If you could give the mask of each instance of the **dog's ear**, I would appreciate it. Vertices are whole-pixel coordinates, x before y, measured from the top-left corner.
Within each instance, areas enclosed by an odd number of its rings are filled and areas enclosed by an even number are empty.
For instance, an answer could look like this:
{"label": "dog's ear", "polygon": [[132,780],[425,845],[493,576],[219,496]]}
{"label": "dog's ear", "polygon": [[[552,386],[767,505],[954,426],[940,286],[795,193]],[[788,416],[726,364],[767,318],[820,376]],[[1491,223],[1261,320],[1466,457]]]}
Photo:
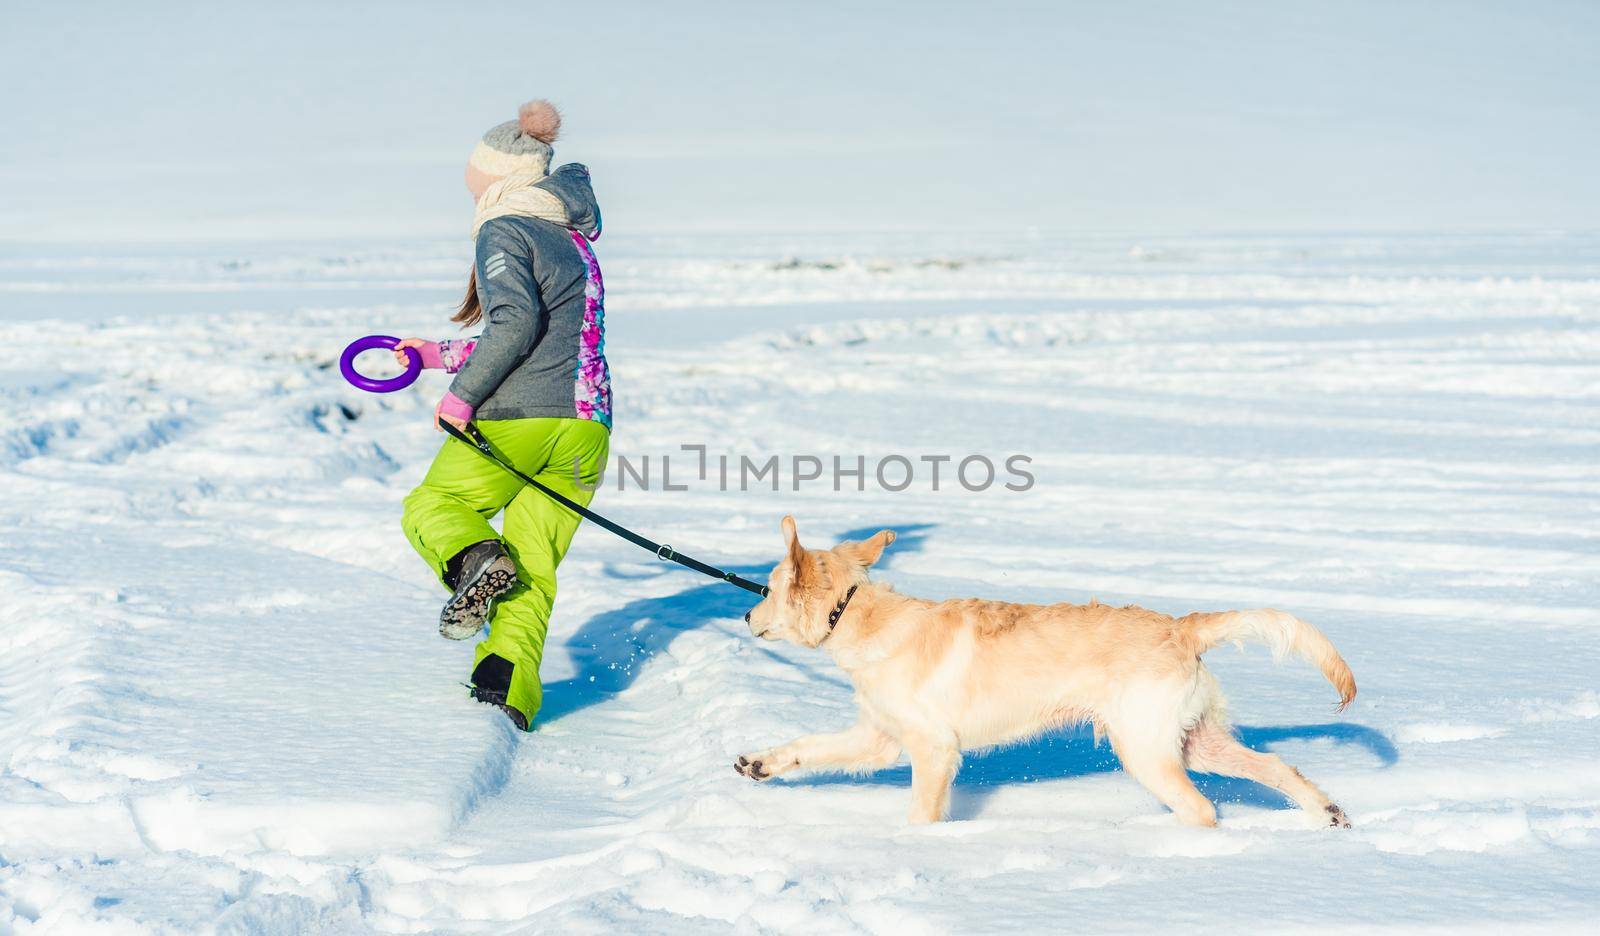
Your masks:
{"label": "dog's ear", "polygon": [[833,551],[848,562],[864,567],[870,566],[877,562],[886,547],[896,539],[895,531],[885,529],[863,541],[842,543],[836,546]]}
{"label": "dog's ear", "polygon": [[787,514],[782,521],[782,528],[786,543],[787,557],[794,564],[797,581],[807,569],[806,551],[799,541],[797,535],[797,528],[793,517]]}

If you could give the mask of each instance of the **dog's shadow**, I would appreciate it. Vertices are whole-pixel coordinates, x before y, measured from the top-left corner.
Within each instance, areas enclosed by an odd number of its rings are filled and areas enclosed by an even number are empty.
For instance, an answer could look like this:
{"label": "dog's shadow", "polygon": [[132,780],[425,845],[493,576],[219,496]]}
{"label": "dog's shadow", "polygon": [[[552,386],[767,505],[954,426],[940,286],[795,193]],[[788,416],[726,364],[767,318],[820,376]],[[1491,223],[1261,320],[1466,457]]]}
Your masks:
{"label": "dog's shadow", "polygon": [[[715,619],[739,619],[761,599],[755,595],[720,581],[711,581],[668,596],[640,599],[587,619],[563,644],[578,669],[572,677],[545,684],[543,702],[536,722],[548,723],[606,700],[631,686],[644,662],[670,645],[681,633],[696,629]],[[898,527],[893,552],[918,552],[934,524],[923,523]],[[846,686],[833,667],[820,658],[815,665],[786,662],[805,668],[816,680]],[[730,571],[763,582],[771,564],[733,566]],[[839,540],[862,540],[878,532],[879,526],[844,531]],[[618,580],[633,577],[608,567],[605,574]],[[774,554],[779,554],[781,543],[774,534]],[[676,566],[662,574],[681,574]],[[772,651],[758,645],[757,651],[771,655]]]}
{"label": "dog's shadow", "polygon": [[[988,797],[1001,786],[1071,778],[1121,770],[1120,763],[1107,743],[1096,745],[1090,727],[1080,726],[1048,734],[1029,743],[965,755],[954,785],[961,792],[952,806],[957,818],[972,818],[980,814]],[[1336,744],[1363,749],[1387,768],[1399,759],[1395,745],[1381,732],[1366,726],[1342,723],[1291,726],[1238,726],[1239,739],[1250,748],[1264,752],[1277,742],[1289,740],[1327,740]],[[1293,808],[1293,803],[1274,790],[1245,779],[1206,774],[1190,774],[1197,786],[1213,802],[1280,809]],[[826,786],[844,784],[910,786],[911,766],[906,763],[865,776],[817,774],[786,782],[804,786]]]}

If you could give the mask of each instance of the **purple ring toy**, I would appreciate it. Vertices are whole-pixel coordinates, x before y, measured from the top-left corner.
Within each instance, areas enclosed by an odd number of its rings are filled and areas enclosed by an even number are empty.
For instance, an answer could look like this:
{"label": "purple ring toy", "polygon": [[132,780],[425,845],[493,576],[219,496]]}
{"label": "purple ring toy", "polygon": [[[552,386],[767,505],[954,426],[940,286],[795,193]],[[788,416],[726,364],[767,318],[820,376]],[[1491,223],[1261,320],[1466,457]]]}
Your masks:
{"label": "purple ring toy", "polygon": [[340,359],[340,370],[343,377],[357,388],[376,393],[392,392],[406,388],[416,380],[423,368],[422,356],[413,348],[404,349],[408,358],[407,370],[396,377],[385,380],[372,379],[361,374],[354,367],[354,358],[364,351],[379,349],[394,349],[399,342],[398,338],[381,335],[370,335],[353,341],[344,350]]}

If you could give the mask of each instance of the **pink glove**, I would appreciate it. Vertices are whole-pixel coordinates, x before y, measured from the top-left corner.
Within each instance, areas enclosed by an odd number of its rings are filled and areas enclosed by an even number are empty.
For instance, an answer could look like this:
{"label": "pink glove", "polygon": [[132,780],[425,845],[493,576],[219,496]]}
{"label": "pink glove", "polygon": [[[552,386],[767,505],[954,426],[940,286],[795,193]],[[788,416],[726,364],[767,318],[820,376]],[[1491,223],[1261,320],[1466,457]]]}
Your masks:
{"label": "pink glove", "polygon": [[444,369],[444,364],[441,358],[441,352],[440,343],[434,340],[415,346],[421,358],[424,369]]}
{"label": "pink glove", "polygon": [[416,338],[405,338],[396,346],[395,355],[397,362],[403,366],[408,362],[403,349],[410,348],[418,352],[424,369],[442,369],[449,373],[457,373],[473,352],[477,343],[476,339],[463,339],[435,341],[428,341]]}
{"label": "pink glove", "polygon": [[463,429],[472,420],[474,413],[474,407],[452,393],[447,391],[437,406],[435,412],[435,424],[437,428],[442,420],[447,421],[459,428]]}

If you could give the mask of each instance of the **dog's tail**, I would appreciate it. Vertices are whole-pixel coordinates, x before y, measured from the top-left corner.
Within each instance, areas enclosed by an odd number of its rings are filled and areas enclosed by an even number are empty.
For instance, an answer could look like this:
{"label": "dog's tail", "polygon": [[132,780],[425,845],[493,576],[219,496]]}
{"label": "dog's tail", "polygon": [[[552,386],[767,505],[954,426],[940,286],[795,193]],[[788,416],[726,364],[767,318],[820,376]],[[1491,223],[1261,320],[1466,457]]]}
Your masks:
{"label": "dog's tail", "polygon": [[1332,643],[1316,628],[1286,613],[1270,609],[1189,614],[1177,622],[1186,628],[1194,643],[1197,656],[1222,643],[1230,641],[1241,646],[1246,639],[1253,639],[1270,647],[1278,660],[1292,653],[1314,664],[1339,693],[1341,711],[1354,699],[1357,689],[1353,674]]}

